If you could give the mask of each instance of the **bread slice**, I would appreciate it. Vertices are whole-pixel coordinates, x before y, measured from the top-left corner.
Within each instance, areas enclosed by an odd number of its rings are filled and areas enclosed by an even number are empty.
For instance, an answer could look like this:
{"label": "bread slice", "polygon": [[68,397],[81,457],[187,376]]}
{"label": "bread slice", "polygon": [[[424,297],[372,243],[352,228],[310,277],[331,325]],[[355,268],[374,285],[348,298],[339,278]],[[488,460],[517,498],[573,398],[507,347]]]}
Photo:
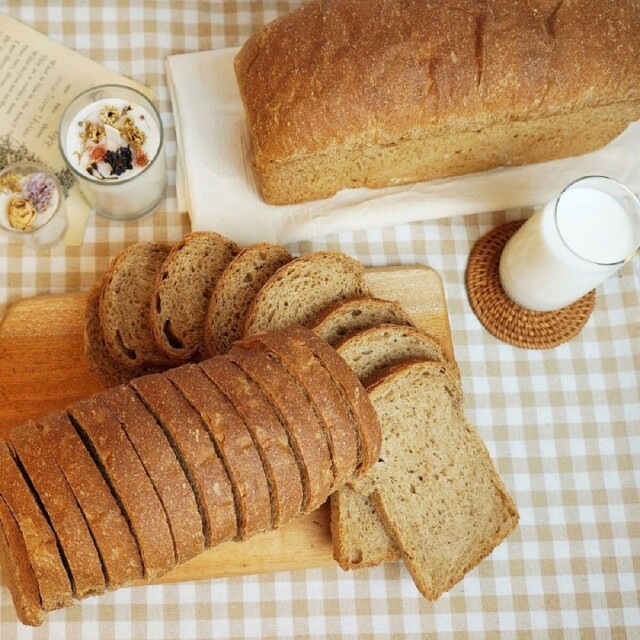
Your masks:
{"label": "bread slice", "polygon": [[158,497],[135,450],[118,421],[98,396],[93,396],[70,404],[68,413],[81,438],[105,477],[129,524],[138,544],[144,569],[144,577],[151,580],[163,574],[175,566],[173,542],[165,513]]}
{"label": "bread slice", "polygon": [[169,245],[152,242],[138,242],[129,246],[114,259],[104,278],[101,293],[99,313],[102,331],[107,349],[114,361],[134,371],[145,365],[170,367],[170,360],[156,346],[151,326],[150,307],[156,279],[171,249]]}
{"label": "bread slice", "polygon": [[102,475],[70,421],[66,413],[61,411],[38,419],[37,424],[49,448],[72,490],[87,523],[100,556],[109,589],[115,589],[129,585],[143,576],[142,563],[137,543],[121,510]]}
{"label": "bread slice", "polygon": [[240,252],[225,269],[213,290],[204,322],[204,338],[205,350],[208,355],[224,354],[229,350],[234,342],[242,337],[245,318],[250,306],[260,289],[278,269],[291,261],[292,255],[281,245],[266,243],[258,243],[249,246]]}
{"label": "bread slice", "polygon": [[229,478],[210,436],[198,413],[164,374],[154,374],[132,380],[130,384],[163,429],[183,468],[193,490],[204,526],[205,544],[210,547],[235,538],[237,534],[237,523],[235,503]]}
{"label": "bread slice", "polygon": [[234,494],[238,524],[238,537],[243,540],[255,534],[270,529],[272,524],[272,508],[269,486],[263,464],[254,442],[246,426],[230,402],[196,364],[188,364],[168,371],[165,375],[171,380],[200,415],[216,445],[217,450],[228,474]]}
{"label": "bread slice", "polygon": [[356,260],[344,254],[336,252],[317,252],[293,260],[281,268],[269,279],[256,296],[246,316],[244,328],[245,336],[265,331],[283,328],[293,324],[300,324],[304,325],[310,321],[326,306],[338,300],[369,293],[364,278],[364,267]]}
{"label": "bread slice", "polygon": [[333,544],[333,556],[343,570],[349,570],[375,566],[400,557],[399,549],[384,527],[370,498],[359,494],[346,484],[330,496],[330,522]]}
{"label": "bread slice", "polygon": [[293,337],[288,330],[284,329],[250,336],[239,342],[238,346],[253,349],[262,349],[272,353],[298,382],[319,417],[324,428],[332,458],[335,489],[353,476],[359,464],[358,455],[358,430],[350,413],[346,408],[338,387],[322,364],[309,347]]}
{"label": "bread slice", "polygon": [[359,379],[365,384],[380,371],[389,366],[408,359],[426,359],[448,363],[453,370],[458,371],[454,358],[436,337],[409,326],[387,325],[379,325],[358,332],[339,342],[336,348],[337,352],[356,373]]}
{"label": "bread slice", "polygon": [[347,337],[363,329],[384,324],[393,324],[409,326],[415,326],[411,318],[397,302],[382,299],[368,296],[358,296],[333,303],[319,313],[310,323],[308,327],[330,344],[334,346]]}
{"label": "bread slice", "polygon": [[203,329],[205,316],[213,289],[225,269],[239,251],[239,247],[232,241],[214,232],[192,232],[184,237],[180,243],[173,248],[156,279],[151,310],[151,325],[155,341],[162,352],[173,361],[182,362],[194,357],[198,359],[204,357]]}
{"label": "bread slice", "polygon": [[275,356],[265,351],[244,349],[234,346],[226,356],[244,371],[260,388],[285,427],[301,473],[303,492],[301,511],[306,514],[316,509],[325,501],[333,485],[333,475],[331,455],[323,426],[307,396],[298,383]]}
{"label": "bread slice", "polygon": [[[344,570],[375,566],[383,562],[399,557],[398,547],[385,530],[370,499],[356,494],[346,485],[331,496],[331,522],[334,558]],[[337,347],[338,353],[363,382],[374,377],[388,366],[411,359],[429,359],[440,362],[452,363],[452,358],[434,337],[408,326],[390,325],[379,325],[362,330],[345,338]]]}
{"label": "bread slice", "polygon": [[287,328],[287,333],[294,339],[307,346],[313,353],[326,370],[341,394],[345,407],[357,429],[358,449],[358,467],[355,475],[365,472],[378,458],[381,444],[381,429],[377,415],[369,401],[367,393],[354,372],[329,344],[314,333],[297,325]]}
{"label": "bread slice", "polygon": [[136,451],[163,506],[172,536],[176,561],[183,562],[202,552],[205,544],[202,521],[192,489],[177,458],[162,429],[131,387],[120,386],[100,394],[100,398],[119,421]]}
{"label": "bread slice", "polygon": [[0,495],[0,564],[4,578],[4,582],[10,591],[18,619],[25,625],[40,626],[44,620],[44,613],[41,605],[37,579],[29,558],[25,540],[15,519],[4,499]]}
{"label": "bread slice", "polygon": [[300,471],[285,428],[258,385],[228,358],[218,356],[202,362],[200,367],[232,404],[251,435],[262,461],[269,485],[272,507],[272,528],[278,528],[291,520],[301,511],[303,491]]}
{"label": "bread slice", "polygon": [[49,450],[39,429],[33,421],[29,421],[11,431],[9,441],[54,533],[64,562],[67,567],[75,597],[79,599],[102,593],[106,590],[106,582],[98,552],[86,522],[73,493],[54,457]]}
{"label": "bread slice", "polygon": [[447,591],[494,549],[518,524],[518,512],[495,468],[484,443],[462,412],[458,382],[441,363],[419,361],[394,367],[367,390],[383,425],[383,443],[380,459],[365,476],[353,481],[353,488],[359,493],[370,496],[386,528],[400,549],[403,559],[419,590],[427,599],[434,600]]}
{"label": "bread slice", "polygon": [[0,495],[4,500],[15,518],[24,539],[29,560],[36,577],[43,611],[49,611],[72,605],[73,595],[71,584],[57,545],[57,539],[36,499],[32,493],[18,465],[14,459],[7,444],[0,438]]}

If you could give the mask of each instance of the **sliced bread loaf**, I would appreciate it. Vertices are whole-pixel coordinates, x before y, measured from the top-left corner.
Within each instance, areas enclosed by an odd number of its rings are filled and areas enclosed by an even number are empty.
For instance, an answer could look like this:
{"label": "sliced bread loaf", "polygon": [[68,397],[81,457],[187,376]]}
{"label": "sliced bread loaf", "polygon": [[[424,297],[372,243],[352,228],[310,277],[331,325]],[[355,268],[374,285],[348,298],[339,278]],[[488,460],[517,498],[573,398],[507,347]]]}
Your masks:
{"label": "sliced bread loaf", "polygon": [[201,363],[200,367],[230,401],[251,435],[262,461],[269,485],[272,507],[272,527],[277,528],[285,524],[295,517],[301,509],[303,493],[300,471],[285,428],[258,385],[230,360],[224,357],[215,357]]}
{"label": "sliced bread loaf", "polygon": [[351,417],[357,431],[358,449],[358,466],[356,475],[365,472],[377,459],[380,451],[381,441],[381,430],[378,418],[369,400],[366,392],[355,373],[327,342],[311,331],[297,325],[287,328],[287,333],[294,339],[307,346],[313,353],[326,370],[341,394],[345,408]]}
{"label": "sliced bread loaf", "polygon": [[364,278],[364,267],[356,260],[344,254],[335,252],[319,252],[300,257],[283,266],[269,279],[256,296],[246,316],[244,328],[245,336],[265,331],[283,328],[293,324],[300,324],[304,325],[310,321],[326,306],[338,300],[369,293]]}
{"label": "sliced bread loaf", "polygon": [[35,422],[29,421],[11,431],[9,441],[30,484],[34,491],[55,534],[60,551],[71,580],[74,596],[79,599],[105,592],[106,586],[105,578],[98,552],[84,517],[71,489]]}
{"label": "sliced bread loaf", "polygon": [[33,626],[40,626],[44,619],[37,579],[29,559],[27,545],[16,520],[4,499],[0,495],[0,564],[4,578],[4,582],[10,592],[18,618],[23,624]]}
{"label": "sliced bread loaf", "polygon": [[353,488],[359,493],[370,496],[386,528],[400,549],[403,560],[421,593],[432,601],[448,590],[493,550],[512,530],[518,522],[518,512],[494,466],[487,449],[475,429],[463,415],[458,380],[440,363],[416,361],[393,368],[367,389],[382,423],[383,441],[380,459],[367,474],[353,481]]}
{"label": "sliced bread loaf", "polygon": [[309,323],[308,327],[333,346],[350,335],[363,329],[384,324],[393,324],[409,326],[415,326],[410,317],[397,302],[382,299],[368,296],[358,296],[335,302],[323,310]]}
{"label": "sliced bread loaf", "polygon": [[307,513],[319,507],[325,500],[333,485],[333,476],[331,455],[322,423],[302,388],[275,356],[265,351],[243,349],[235,345],[226,356],[241,368],[261,389],[285,427],[300,470],[303,488],[302,512]]}
{"label": "sliced bread loaf", "polygon": [[203,423],[199,413],[193,408],[176,387],[163,375],[155,374],[135,379],[130,384],[163,429],[182,466],[193,489],[204,526],[205,541],[207,548],[237,537],[237,523],[235,503],[229,478],[207,429]]}
{"label": "sliced bread loaf", "polygon": [[306,344],[294,338],[289,329],[251,335],[239,342],[238,346],[253,349],[263,349],[274,355],[297,381],[319,417],[324,428],[332,458],[334,478],[334,488],[342,485],[346,479],[352,477],[359,465],[358,454],[358,429],[352,416],[345,406],[344,401],[336,384],[320,361]]}
{"label": "sliced bread loaf", "polygon": [[202,522],[193,491],[162,429],[131,387],[127,386],[120,386],[99,394],[100,398],[119,421],[137,453],[164,509],[172,536],[176,560],[182,563],[203,551],[205,542]]}
{"label": "sliced bread loaf", "polygon": [[153,579],[161,575],[175,566],[174,546],[164,509],[136,452],[119,422],[97,395],[70,404],[68,413],[81,438],[102,472],[128,521],[139,547],[146,579]]}
{"label": "sliced bread loaf", "polygon": [[190,403],[199,413],[213,440],[230,479],[235,499],[239,538],[244,539],[271,528],[273,510],[268,482],[262,461],[249,431],[231,403],[196,364],[187,364],[169,371],[165,374],[176,386]]}
{"label": "sliced bread loaf", "polygon": [[129,585],[143,576],[142,563],[138,546],[127,521],[104,478],[70,421],[66,412],[60,411],[38,419],[37,424],[50,450],[73,492],[88,525],[100,556],[109,589],[115,589]]}
{"label": "sliced bread loaf", "polygon": [[185,361],[193,357],[198,358],[204,357],[203,330],[204,321],[213,288],[225,269],[239,251],[238,246],[230,240],[214,232],[193,232],[185,236],[180,243],[173,248],[157,276],[151,308],[151,325],[155,341],[162,352],[173,361]]}
{"label": "sliced bread loaf", "polygon": [[242,337],[245,318],[250,306],[258,292],[274,273],[280,268],[291,261],[292,257],[286,249],[280,245],[267,243],[257,243],[249,246],[240,252],[225,269],[213,290],[204,322],[204,339],[205,349],[208,355],[224,354],[229,350],[234,342]]}
{"label": "sliced bread loaf", "polygon": [[138,242],[129,246],[114,259],[104,278],[101,293],[99,313],[102,331],[107,349],[114,361],[133,370],[137,370],[144,365],[169,366],[170,361],[158,348],[155,343],[151,326],[150,307],[154,288],[157,276],[171,249],[169,245],[152,242]]}
{"label": "sliced bread loaf", "polygon": [[359,379],[365,384],[381,370],[391,365],[409,359],[425,359],[448,363],[451,368],[457,371],[457,365],[452,356],[442,345],[438,339],[413,327],[394,325],[379,325],[358,332],[339,342],[336,348],[337,352],[356,373]]}
{"label": "sliced bread loaf", "polygon": [[29,560],[35,574],[43,610],[50,611],[71,605],[73,598],[72,587],[58,547],[57,539],[46,518],[30,489],[6,442],[0,439],[0,495],[7,505],[15,518],[24,540]]}

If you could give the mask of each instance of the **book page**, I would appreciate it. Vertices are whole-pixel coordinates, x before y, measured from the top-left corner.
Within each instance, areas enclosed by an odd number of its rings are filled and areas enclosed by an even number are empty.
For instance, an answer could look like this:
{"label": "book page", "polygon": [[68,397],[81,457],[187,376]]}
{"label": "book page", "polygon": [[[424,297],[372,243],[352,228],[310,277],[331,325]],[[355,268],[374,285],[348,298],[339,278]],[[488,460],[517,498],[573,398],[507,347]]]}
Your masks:
{"label": "book page", "polygon": [[37,161],[49,166],[59,178],[66,196],[69,222],[65,243],[70,246],[82,244],[86,222],[91,210],[76,184],[75,177],[66,166],[58,147],[58,124],[66,106],[80,93],[92,87],[103,84],[117,84],[129,86],[151,97],[149,89],[71,50],[4,14],[0,14],[0,169],[15,161],[24,160]]}

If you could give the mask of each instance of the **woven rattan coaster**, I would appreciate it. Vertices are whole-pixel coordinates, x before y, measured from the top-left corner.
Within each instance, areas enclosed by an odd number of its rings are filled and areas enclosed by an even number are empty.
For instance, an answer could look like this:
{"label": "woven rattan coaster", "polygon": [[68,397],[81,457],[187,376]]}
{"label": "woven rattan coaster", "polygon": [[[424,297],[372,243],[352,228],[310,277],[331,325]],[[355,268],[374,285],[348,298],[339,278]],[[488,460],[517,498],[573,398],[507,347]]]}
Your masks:
{"label": "woven rattan coaster", "polygon": [[466,287],[472,309],[485,328],[498,339],[518,347],[530,349],[543,349],[552,348],[570,340],[580,332],[588,320],[595,305],[595,291],[590,292],[576,302],[558,311],[546,312],[533,311],[522,308],[510,299],[500,284],[499,267],[501,253],[508,240],[525,221],[521,220],[501,225],[478,240],[471,251],[466,273]]}

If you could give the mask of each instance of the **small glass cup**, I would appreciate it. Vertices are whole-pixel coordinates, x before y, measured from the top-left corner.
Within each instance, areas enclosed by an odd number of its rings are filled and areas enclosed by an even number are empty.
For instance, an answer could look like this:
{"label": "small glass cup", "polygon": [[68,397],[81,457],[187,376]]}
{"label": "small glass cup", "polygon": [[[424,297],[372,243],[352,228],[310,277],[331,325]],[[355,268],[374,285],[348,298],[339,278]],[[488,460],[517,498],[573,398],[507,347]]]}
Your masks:
{"label": "small glass cup", "polygon": [[[67,105],[59,123],[58,140],[60,151],[67,165],[76,177],[83,195],[97,214],[110,219],[124,221],[137,219],[155,210],[164,198],[167,182],[166,162],[164,148],[164,132],[159,112],[153,103],[137,90],[121,85],[110,84],[97,86],[80,94]],[[127,117],[139,135],[144,134],[144,142],[139,145],[135,138],[119,136]],[[122,117],[117,120],[104,122],[100,120],[101,111],[112,106],[121,109]],[[99,124],[102,128],[102,138],[92,130],[93,136],[88,137],[85,127],[89,121]],[[129,163],[133,158],[133,164],[122,172],[118,173],[126,164],[126,158],[120,155],[121,150],[129,148]],[[107,150],[114,154],[111,166],[104,159]],[[146,164],[138,165],[138,158],[144,158]],[[125,112],[129,105],[134,109]],[[84,147],[81,135],[85,136]],[[104,147],[105,154],[99,155]]]}
{"label": "small glass cup", "polygon": [[61,240],[67,229],[67,212],[65,196],[57,176],[47,167],[37,162],[25,161],[10,164],[0,171],[0,226],[5,233],[21,240],[26,244],[37,248],[51,245]]}
{"label": "small glass cup", "polygon": [[554,311],[572,304],[616,272],[640,251],[640,199],[619,181],[603,176],[587,176],[570,183],[556,198],[534,214],[508,241],[501,255],[499,271],[502,287],[510,298],[521,307],[536,311]]}

